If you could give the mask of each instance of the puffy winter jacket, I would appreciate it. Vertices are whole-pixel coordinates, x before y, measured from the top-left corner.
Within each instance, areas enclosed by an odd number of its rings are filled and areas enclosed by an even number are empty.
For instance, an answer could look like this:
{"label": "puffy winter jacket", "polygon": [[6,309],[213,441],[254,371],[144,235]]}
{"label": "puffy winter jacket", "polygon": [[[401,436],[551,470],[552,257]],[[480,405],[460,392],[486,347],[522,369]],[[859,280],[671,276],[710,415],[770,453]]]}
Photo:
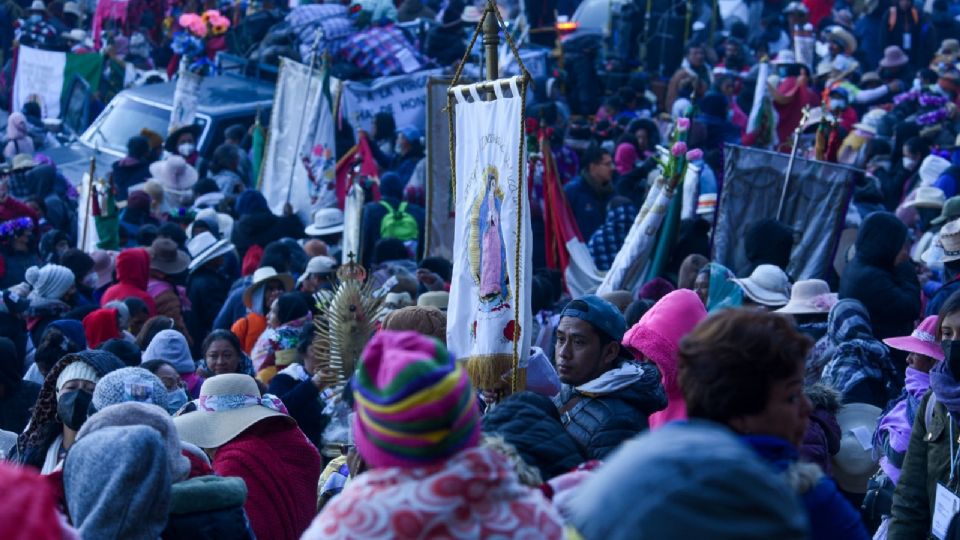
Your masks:
{"label": "puffy winter jacket", "polygon": [[661,373],[653,363],[625,362],[618,367],[605,373],[596,379],[578,387],[564,386],[561,391],[553,400],[563,425],[587,459],[603,459],[624,441],[648,428],[648,415],[666,408],[667,400],[661,381]]}
{"label": "puffy winter jacket", "polygon": [[515,447],[525,462],[539,470],[544,481],[568,472],[587,459],[561,424],[557,410],[549,398],[532,392],[520,392],[509,397],[487,412],[483,418],[483,433],[499,435]]}

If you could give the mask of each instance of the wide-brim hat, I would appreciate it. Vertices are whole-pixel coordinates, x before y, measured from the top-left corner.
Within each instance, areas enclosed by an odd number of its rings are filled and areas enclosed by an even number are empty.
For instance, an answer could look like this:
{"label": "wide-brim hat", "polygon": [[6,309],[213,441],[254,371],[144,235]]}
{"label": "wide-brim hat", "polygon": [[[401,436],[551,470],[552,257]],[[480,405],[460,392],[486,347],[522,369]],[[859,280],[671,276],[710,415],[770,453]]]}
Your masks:
{"label": "wide-brim hat", "polygon": [[278,417],[288,419],[292,424],[294,420],[285,413],[257,403],[262,398],[256,382],[252,377],[242,374],[224,374],[207,379],[201,387],[197,411],[181,415],[174,420],[180,439],[202,448],[218,448],[230,441],[254,424],[267,418]]}
{"label": "wide-brim hat", "polygon": [[30,169],[36,166],[37,164],[33,157],[28,154],[18,154],[13,157],[10,169],[12,171],[17,171]]}
{"label": "wide-brim hat", "polygon": [[955,56],[960,55],[960,40],[950,38],[942,41],[941,45],[936,54],[943,56]]}
{"label": "wide-brim hat", "polygon": [[33,0],[30,6],[28,11],[33,12],[46,12],[46,7],[43,1],[39,0]]}
{"label": "wide-brim hat", "polygon": [[913,332],[908,336],[895,337],[884,339],[883,342],[891,348],[910,353],[914,353],[918,354],[939,360],[943,360],[945,356],[943,350],[937,340],[936,335],[938,315],[931,315],[923,320]]}
{"label": "wide-brim hat", "polygon": [[857,40],[851,33],[839,26],[832,26],[827,31],[827,39],[830,41],[836,42],[844,48],[844,52],[849,55],[854,53],[857,48]]}
{"label": "wide-brim hat", "polygon": [[157,270],[169,275],[175,275],[181,273],[187,269],[190,263],[190,256],[178,249],[176,242],[167,238],[157,238],[147,250],[150,257],[150,266],[151,270]]}
{"label": "wide-brim hat", "polygon": [[243,299],[244,304],[248,309],[252,309],[252,297],[253,293],[258,287],[271,280],[277,280],[281,282],[287,292],[293,289],[294,285],[293,277],[289,274],[285,273],[277,273],[275,269],[271,267],[260,267],[254,273],[252,283],[244,290]]}
{"label": "wide-brim hat", "polygon": [[424,307],[434,307],[442,311],[447,311],[449,303],[449,293],[445,291],[430,291],[420,295],[417,300],[417,305]]}
{"label": "wide-brim hat", "polygon": [[829,286],[825,281],[817,279],[799,281],[793,284],[790,299],[787,305],[776,311],[780,313],[797,315],[818,314],[827,314],[836,302],[838,297],[836,293],[831,293]]}
{"label": "wide-brim hat", "polygon": [[890,45],[884,51],[884,55],[879,64],[880,67],[888,68],[897,67],[905,65],[910,61],[908,57],[901,48],[895,45]]}
{"label": "wide-brim hat", "polygon": [[233,250],[234,246],[227,239],[218,240],[209,232],[204,232],[190,239],[187,246],[192,258],[187,269],[191,272],[201,267],[207,263]]}
{"label": "wide-brim hat", "polygon": [[317,211],[314,215],[314,219],[313,223],[305,228],[305,233],[309,236],[323,236],[342,233],[344,229],[344,215],[343,211],[337,208],[324,208]]}
{"label": "wide-brim hat", "polygon": [[62,37],[67,40],[83,43],[87,38],[87,33],[82,29],[71,29],[70,31],[62,33]]}
{"label": "wide-brim hat", "polygon": [[149,171],[153,179],[160,183],[165,192],[172,192],[178,194],[190,194],[192,197],[192,189],[199,177],[198,173],[195,168],[188,164],[183,157],[178,155],[171,155],[167,159],[150,164]]}
{"label": "wide-brim hat", "polygon": [[839,452],[833,457],[833,476],[840,488],[846,492],[862,494],[866,492],[868,479],[876,473],[878,466],[873,456],[872,438],[882,409],[872,405],[861,403],[850,403],[843,406],[836,416],[842,435]]}
{"label": "wide-brim hat", "polygon": [[779,51],[776,57],[772,62],[772,64],[777,65],[794,65],[798,63],[795,55],[793,51],[786,49],[782,49],[784,50]]}
{"label": "wide-brim hat", "polygon": [[774,265],[765,264],[758,266],[748,278],[732,280],[743,289],[745,296],[758,304],[770,307],[777,307],[786,305],[790,299],[787,293],[789,282],[783,271]]}
{"label": "wide-brim hat", "polygon": [[72,14],[82,20],[86,17],[82,9],[78,3],[73,1],[64,2],[63,11],[64,14]]}
{"label": "wide-brim hat", "polygon": [[960,218],[960,196],[954,196],[945,201],[941,211],[941,215],[931,220],[931,225],[939,225]]}
{"label": "wide-brim hat", "polygon": [[940,188],[934,187],[921,187],[916,190],[914,199],[904,204],[904,207],[911,208],[929,208],[942,209],[945,203],[945,194]]}
{"label": "wide-brim hat", "polygon": [[939,235],[939,241],[943,251],[941,262],[944,263],[960,260],[960,220],[954,220],[945,224],[941,229]]}
{"label": "wide-brim hat", "polygon": [[164,149],[169,152],[174,153],[176,152],[177,141],[182,134],[187,133],[192,133],[197,140],[202,132],[202,126],[195,124],[190,124],[192,125],[183,126],[174,130],[173,132],[169,133],[164,143]]}

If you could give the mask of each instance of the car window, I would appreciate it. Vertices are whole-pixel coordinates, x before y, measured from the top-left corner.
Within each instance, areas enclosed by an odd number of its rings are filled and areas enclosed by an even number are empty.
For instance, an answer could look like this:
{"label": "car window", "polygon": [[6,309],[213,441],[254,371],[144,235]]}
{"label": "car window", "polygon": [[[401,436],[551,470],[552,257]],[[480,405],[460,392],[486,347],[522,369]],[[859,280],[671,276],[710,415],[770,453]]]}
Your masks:
{"label": "car window", "polygon": [[[89,145],[108,148],[122,154],[126,152],[127,141],[133,136],[140,134],[141,129],[146,128],[165,136],[170,119],[170,110],[126,98],[121,95],[115,98],[92,126],[85,133],[82,140]],[[197,116],[196,122],[205,127],[206,119]]]}

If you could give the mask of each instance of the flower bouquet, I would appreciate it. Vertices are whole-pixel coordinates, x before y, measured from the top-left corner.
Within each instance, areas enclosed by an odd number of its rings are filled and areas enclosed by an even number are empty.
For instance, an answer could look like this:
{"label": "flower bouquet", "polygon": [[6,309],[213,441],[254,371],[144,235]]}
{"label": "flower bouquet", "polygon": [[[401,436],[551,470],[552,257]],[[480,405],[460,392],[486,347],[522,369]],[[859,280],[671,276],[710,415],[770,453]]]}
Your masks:
{"label": "flower bouquet", "polygon": [[688,151],[687,140],[691,123],[690,119],[686,117],[681,117],[677,119],[670,141],[669,153],[665,155],[662,152],[659,161],[663,178],[669,187],[667,188],[672,191],[684,174],[688,160],[687,155]]}
{"label": "flower bouquet", "polygon": [[189,71],[201,75],[208,75],[214,66],[207,53],[207,41],[222,36],[227,32],[231,24],[230,19],[222,15],[216,10],[207,10],[202,15],[187,13],[180,15],[178,22],[181,29],[174,33],[171,47],[174,52],[182,57],[186,64]]}

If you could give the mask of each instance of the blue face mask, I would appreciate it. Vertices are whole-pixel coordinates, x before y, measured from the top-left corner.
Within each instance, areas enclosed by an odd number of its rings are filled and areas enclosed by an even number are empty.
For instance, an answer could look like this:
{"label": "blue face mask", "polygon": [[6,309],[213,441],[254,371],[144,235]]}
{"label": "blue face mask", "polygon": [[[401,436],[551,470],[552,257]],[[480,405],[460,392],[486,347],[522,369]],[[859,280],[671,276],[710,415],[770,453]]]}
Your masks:
{"label": "blue face mask", "polygon": [[168,401],[167,408],[169,414],[174,414],[184,405],[189,401],[189,397],[183,388],[178,388],[175,390],[167,392]]}

